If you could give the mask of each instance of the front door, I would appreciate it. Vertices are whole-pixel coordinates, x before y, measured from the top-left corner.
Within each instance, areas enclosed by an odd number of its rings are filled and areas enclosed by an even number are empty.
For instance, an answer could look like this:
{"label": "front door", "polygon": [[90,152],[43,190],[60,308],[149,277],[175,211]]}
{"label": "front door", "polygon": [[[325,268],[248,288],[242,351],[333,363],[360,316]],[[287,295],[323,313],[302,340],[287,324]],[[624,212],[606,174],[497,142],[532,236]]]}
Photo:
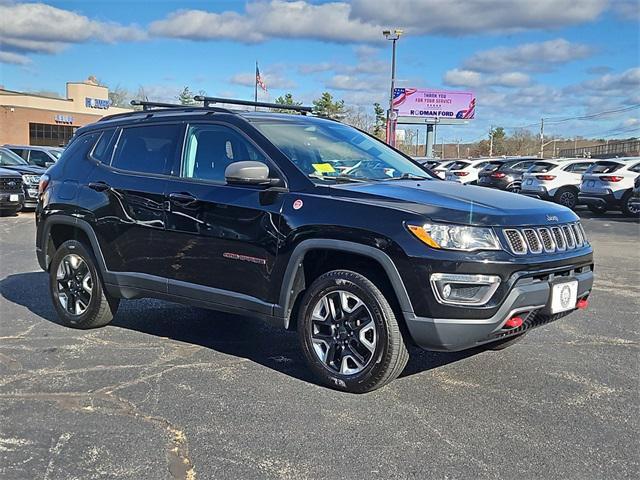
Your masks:
{"label": "front door", "polygon": [[226,167],[234,161],[259,160],[271,166],[271,176],[280,176],[263,153],[240,132],[225,124],[190,124],[187,132],[182,162],[178,173],[168,181],[166,193],[167,202],[166,241],[170,254],[168,266],[169,293],[184,296],[195,296],[218,303],[233,303],[238,299],[256,303],[259,310],[266,309],[275,301],[270,280],[281,235],[279,229],[282,201],[279,195],[265,195],[260,187],[226,185],[224,175]]}

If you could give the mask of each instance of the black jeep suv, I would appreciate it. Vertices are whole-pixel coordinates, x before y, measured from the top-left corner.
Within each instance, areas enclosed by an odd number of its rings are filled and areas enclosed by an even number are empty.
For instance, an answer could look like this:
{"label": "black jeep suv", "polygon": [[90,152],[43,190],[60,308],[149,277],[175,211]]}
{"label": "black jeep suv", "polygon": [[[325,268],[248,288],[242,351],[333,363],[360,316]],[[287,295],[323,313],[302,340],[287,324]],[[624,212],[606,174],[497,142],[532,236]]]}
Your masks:
{"label": "black jeep suv", "polygon": [[81,329],[109,324],[121,299],[155,297],[223,311],[258,316],[286,329],[297,329],[300,344],[310,368],[325,384],[351,392],[372,391],[400,375],[408,359],[408,344],[446,352],[484,345],[502,349],[531,329],[586,306],[593,282],[593,253],[576,215],[567,208],[511,193],[441,181],[411,159],[365,133],[335,121],[306,115],[237,111],[211,106],[214,99],[205,99],[205,107],[158,108],[146,103],[144,111],[112,116],[80,129],[60,159],[43,178],[37,214],[37,257],[42,268],[49,272],[52,301],[63,323]]}

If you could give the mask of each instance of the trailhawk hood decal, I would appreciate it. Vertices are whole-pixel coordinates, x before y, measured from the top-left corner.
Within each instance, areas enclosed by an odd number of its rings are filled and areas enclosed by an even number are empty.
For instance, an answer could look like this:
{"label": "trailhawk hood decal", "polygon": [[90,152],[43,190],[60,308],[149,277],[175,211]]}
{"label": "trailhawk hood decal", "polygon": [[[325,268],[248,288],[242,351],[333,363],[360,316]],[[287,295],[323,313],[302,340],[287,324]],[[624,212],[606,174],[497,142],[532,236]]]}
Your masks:
{"label": "trailhawk hood decal", "polygon": [[331,186],[334,196],[343,196],[387,207],[400,209],[423,215],[432,221],[474,225],[497,226],[550,225],[579,220],[574,212],[563,206],[521,195],[483,187],[458,184],[444,181],[384,181],[364,184],[356,183]]}

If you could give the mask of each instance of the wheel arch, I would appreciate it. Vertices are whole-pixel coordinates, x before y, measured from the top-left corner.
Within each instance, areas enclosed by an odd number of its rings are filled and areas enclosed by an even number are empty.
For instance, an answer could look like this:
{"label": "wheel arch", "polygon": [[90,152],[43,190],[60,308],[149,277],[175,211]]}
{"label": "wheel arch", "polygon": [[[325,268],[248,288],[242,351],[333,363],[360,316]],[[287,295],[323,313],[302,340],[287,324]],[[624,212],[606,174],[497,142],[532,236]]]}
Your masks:
{"label": "wheel arch", "polygon": [[[393,295],[399,309],[403,312],[413,312],[409,296],[400,275],[392,259],[384,252],[374,247],[344,240],[324,239],[307,239],[297,245],[291,255],[284,275],[277,308],[276,316],[283,318],[285,328],[290,329],[295,326],[294,315],[309,279],[309,259],[327,252],[337,252],[340,262],[333,262],[316,269],[314,277],[331,270],[339,268],[348,269],[357,265],[368,269],[373,268],[373,273],[382,274],[383,278],[377,278],[379,287],[383,288],[388,287]],[[348,257],[352,261],[345,261]]]}
{"label": "wheel arch", "polygon": [[96,235],[90,224],[83,220],[72,217],[61,216],[47,219],[43,228],[42,245],[43,258],[45,270],[48,270],[52,258],[55,252],[64,241],[69,240],[75,240],[79,241],[92,251],[97,261],[101,273],[105,273],[106,267]]}

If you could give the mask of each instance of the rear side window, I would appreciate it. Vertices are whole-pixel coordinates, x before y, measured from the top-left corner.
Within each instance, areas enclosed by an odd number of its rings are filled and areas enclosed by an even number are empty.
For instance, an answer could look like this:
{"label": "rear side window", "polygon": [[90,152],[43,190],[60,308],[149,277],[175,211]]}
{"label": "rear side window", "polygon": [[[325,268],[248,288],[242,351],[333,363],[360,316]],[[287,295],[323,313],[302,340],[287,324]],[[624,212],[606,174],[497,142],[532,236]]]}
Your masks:
{"label": "rear side window", "polygon": [[577,163],[567,166],[564,170],[568,172],[577,173],[582,173],[586,172],[589,167],[594,164],[591,162],[580,162],[582,163]]}
{"label": "rear side window", "polygon": [[91,155],[94,159],[102,163],[106,164],[110,164],[114,146],[116,139],[116,128],[103,131],[100,138],[97,143]]}
{"label": "rear side window", "polygon": [[74,161],[87,159],[86,158],[100,136],[100,132],[94,132],[81,135],[73,139],[69,146],[64,151],[59,161]]}
{"label": "rear side window", "polygon": [[163,174],[171,164],[175,155],[181,128],[178,124],[164,124],[123,128],[118,141],[114,158],[111,165],[116,168],[129,171],[156,174]]}
{"label": "rear side window", "polygon": [[536,164],[535,164],[529,168],[528,172],[533,173],[545,173],[557,167],[558,165],[548,162],[540,162]]}
{"label": "rear side window", "polygon": [[613,173],[622,167],[623,165],[619,163],[615,162],[607,161],[602,162],[597,162],[592,165],[585,173],[602,174]]}

